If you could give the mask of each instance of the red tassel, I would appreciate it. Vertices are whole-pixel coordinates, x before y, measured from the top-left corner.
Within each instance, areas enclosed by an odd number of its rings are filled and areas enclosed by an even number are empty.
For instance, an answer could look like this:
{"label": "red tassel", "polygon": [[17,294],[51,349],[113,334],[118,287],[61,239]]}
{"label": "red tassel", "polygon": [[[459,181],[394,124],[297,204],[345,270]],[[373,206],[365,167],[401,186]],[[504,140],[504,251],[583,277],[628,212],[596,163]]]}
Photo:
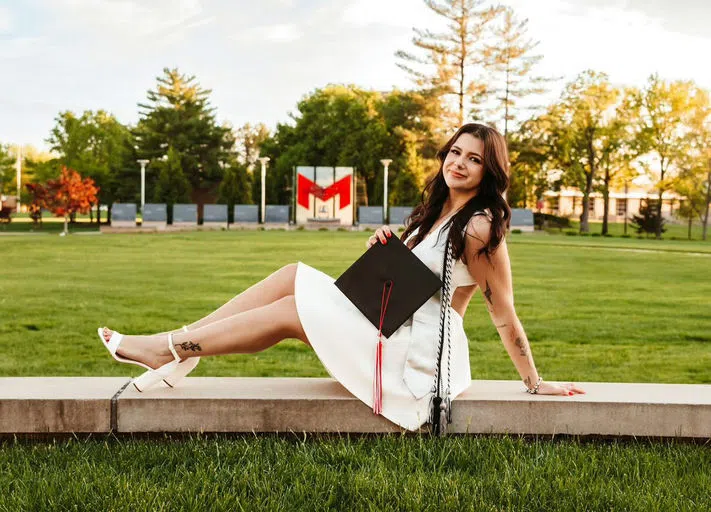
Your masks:
{"label": "red tassel", "polygon": [[[383,294],[381,302],[381,312],[378,336],[378,342],[376,345],[374,382],[373,389],[373,410],[374,414],[382,414],[382,344],[382,329],[389,300],[393,285],[392,281],[385,281],[383,288]],[[386,295],[387,288],[387,297]]]}
{"label": "red tassel", "polygon": [[375,367],[374,385],[373,408],[374,414],[382,414],[382,341],[379,339],[376,346]]}

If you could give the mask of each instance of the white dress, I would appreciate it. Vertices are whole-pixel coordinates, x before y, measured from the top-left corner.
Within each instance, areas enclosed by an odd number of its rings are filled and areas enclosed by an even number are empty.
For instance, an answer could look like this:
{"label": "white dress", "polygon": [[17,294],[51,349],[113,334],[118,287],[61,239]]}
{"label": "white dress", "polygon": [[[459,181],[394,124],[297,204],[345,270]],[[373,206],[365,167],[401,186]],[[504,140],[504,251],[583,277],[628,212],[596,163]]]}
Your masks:
{"label": "white dress", "polygon": [[[373,402],[373,382],[378,331],[334,284],[335,279],[299,261],[295,281],[295,299],[298,316],[309,341],[328,373],[359,399],[372,408]],[[388,338],[383,337],[382,372],[382,416],[407,430],[417,430],[428,421],[431,390],[434,386],[433,368],[410,369],[411,377],[406,385],[404,375],[409,346],[414,339],[435,357],[439,339],[440,309],[439,291]],[[468,388],[471,382],[468,345],[461,316],[450,307],[452,352],[451,356],[450,385],[452,399]],[[447,229],[442,229],[449,219],[444,220],[412,250],[436,275],[441,275]],[[476,284],[465,264],[460,259],[454,263],[451,288]],[[446,378],[446,348],[442,356],[443,379]],[[415,235],[416,230],[405,242]]]}

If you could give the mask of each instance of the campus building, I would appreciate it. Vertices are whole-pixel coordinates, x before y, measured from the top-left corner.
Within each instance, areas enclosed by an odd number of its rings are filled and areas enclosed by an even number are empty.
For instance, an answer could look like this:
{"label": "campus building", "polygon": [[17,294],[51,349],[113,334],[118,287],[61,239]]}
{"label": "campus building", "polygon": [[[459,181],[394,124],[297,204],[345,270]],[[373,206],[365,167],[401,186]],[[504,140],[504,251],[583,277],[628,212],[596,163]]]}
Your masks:
{"label": "campus building", "polygon": [[[658,199],[658,191],[652,187],[630,184],[627,190],[610,190],[608,222],[623,222],[626,215],[628,219],[639,213],[640,207],[645,200],[654,205]],[[543,201],[539,202],[537,209],[543,213],[566,217],[573,219],[579,218],[583,210],[583,193],[575,187],[565,187],[558,191],[545,191]],[[681,203],[685,198],[673,191],[667,191],[663,194],[662,215],[666,220],[677,220],[676,214]],[[589,198],[589,220],[597,220],[602,221],[604,210],[604,199],[601,192],[592,192]]]}

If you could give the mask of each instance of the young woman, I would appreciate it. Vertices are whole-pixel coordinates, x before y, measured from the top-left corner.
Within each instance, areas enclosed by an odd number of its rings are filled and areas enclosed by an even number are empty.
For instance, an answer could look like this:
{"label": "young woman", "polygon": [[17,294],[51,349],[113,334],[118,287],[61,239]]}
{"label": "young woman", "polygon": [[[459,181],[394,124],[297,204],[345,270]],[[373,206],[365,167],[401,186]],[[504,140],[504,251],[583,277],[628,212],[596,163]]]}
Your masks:
{"label": "young woman", "polygon": [[[465,311],[476,290],[481,289],[485,305],[507,351],[528,392],[549,395],[571,395],[585,392],[573,383],[558,384],[542,380],[536,370],[527,337],[515,311],[509,258],[505,238],[511,213],[504,196],[509,184],[509,166],[505,139],[491,127],[474,123],[462,126],[438,153],[441,168],[425,187],[422,203],[412,212],[402,238],[410,249],[437,274],[441,276],[445,242],[449,238],[453,256],[450,347],[441,360],[449,360],[450,398],[455,398],[471,384],[467,339],[462,324]],[[200,356],[259,352],[287,338],[297,338],[313,348],[330,375],[371,408],[374,402],[373,383],[377,330],[333,284],[334,279],[301,262],[285,266],[237,296],[211,314],[180,330],[148,336],[124,336],[107,328],[99,328],[99,336],[116,360],[142,366],[150,370],[133,381],[139,392],[162,380],[172,387],[196,366]],[[416,430],[428,420],[439,336],[441,293],[437,293],[383,343],[382,362],[382,416],[407,429]],[[385,225],[368,239],[367,246],[386,242],[394,235]],[[448,379],[443,365],[443,379]]]}

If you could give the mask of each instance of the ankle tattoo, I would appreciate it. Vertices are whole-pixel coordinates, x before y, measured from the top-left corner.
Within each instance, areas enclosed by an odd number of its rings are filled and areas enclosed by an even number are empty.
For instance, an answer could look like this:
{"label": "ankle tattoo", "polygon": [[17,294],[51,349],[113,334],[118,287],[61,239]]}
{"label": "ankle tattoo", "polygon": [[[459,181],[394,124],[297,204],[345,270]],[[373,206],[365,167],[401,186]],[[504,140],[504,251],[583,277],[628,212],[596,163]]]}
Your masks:
{"label": "ankle tattoo", "polygon": [[185,342],[177,344],[183,351],[194,351],[192,352],[200,351],[202,350],[199,344],[200,343],[194,343],[190,341],[186,342]]}

